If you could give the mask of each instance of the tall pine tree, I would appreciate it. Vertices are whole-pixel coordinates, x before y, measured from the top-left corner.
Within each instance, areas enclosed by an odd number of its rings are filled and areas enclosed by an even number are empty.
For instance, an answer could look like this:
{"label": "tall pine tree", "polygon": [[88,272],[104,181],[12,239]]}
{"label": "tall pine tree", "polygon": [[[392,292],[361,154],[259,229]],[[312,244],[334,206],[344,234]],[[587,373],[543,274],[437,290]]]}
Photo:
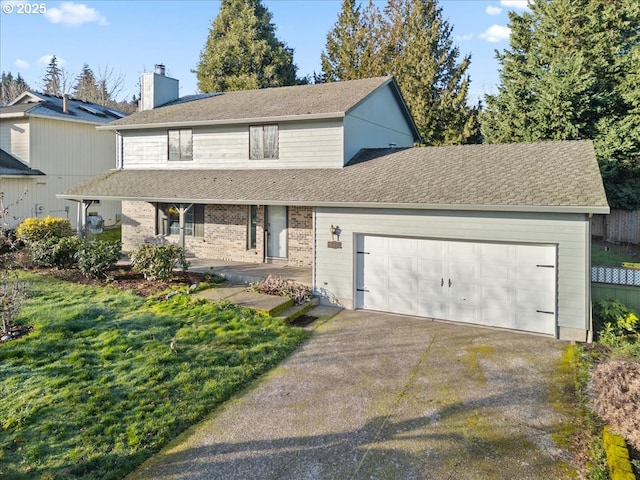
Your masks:
{"label": "tall pine tree", "polygon": [[205,46],[201,52],[199,63],[196,70],[199,91],[206,92],[241,90],[292,85],[296,83],[296,67],[293,62],[293,51],[275,36],[275,26],[271,23],[272,15],[260,0],[223,0],[218,15],[214,20]]}
{"label": "tall pine tree", "polygon": [[477,108],[467,106],[469,79],[466,73],[471,57],[466,56],[459,60],[460,54],[452,39],[452,27],[445,18],[436,0],[389,0],[382,14],[371,0],[363,13],[353,0],[344,0],[338,20],[329,34],[322,58],[323,72],[329,81],[348,80],[383,75],[394,75],[413,116],[421,136],[426,144],[435,145],[475,142],[479,140],[479,129],[477,121]]}
{"label": "tall pine tree", "polygon": [[49,63],[43,80],[43,87],[44,93],[54,95],[60,95],[62,92],[63,74],[62,70],[58,65],[57,57],[53,55]]}
{"label": "tall pine tree", "polygon": [[498,94],[486,96],[486,107],[481,116],[482,132],[486,142],[508,142],[548,140],[593,139],[610,205],[617,208],[640,209],[640,133],[638,80],[640,65],[640,3],[627,0],[537,0],[530,4],[531,11],[519,15],[510,11],[510,48],[496,54],[501,66]]}
{"label": "tall pine tree", "polygon": [[99,91],[95,76],[93,72],[89,67],[88,64],[84,64],[83,69],[76,79],[76,83],[74,89],[74,96],[79,99],[92,102],[99,103],[100,97],[101,97]]}
{"label": "tall pine tree", "polygon": [[0,90],[0,105],[6,105],[15,99],[23,92],[30,89],[29,86],[20,74],[19,72],[15,78],[14,78],[11,72],[6,73],[3,71],[1,75]]}

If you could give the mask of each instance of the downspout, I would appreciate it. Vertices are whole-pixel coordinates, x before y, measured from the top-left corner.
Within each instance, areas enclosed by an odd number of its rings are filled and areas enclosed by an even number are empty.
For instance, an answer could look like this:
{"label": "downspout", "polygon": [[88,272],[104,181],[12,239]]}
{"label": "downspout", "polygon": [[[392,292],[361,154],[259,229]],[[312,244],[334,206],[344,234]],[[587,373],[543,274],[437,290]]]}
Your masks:
{"label": "downspout", "polygon": [[588,214],[587,229],[587,253],[586,257],[587,271],[587,301],[588,321],[589,323],[587,333],[587,343],[593,343],[593,316],[592,312],[591,285],[591,245],[592,241],[591,234],[591,220],[594,214],[590,213]]}

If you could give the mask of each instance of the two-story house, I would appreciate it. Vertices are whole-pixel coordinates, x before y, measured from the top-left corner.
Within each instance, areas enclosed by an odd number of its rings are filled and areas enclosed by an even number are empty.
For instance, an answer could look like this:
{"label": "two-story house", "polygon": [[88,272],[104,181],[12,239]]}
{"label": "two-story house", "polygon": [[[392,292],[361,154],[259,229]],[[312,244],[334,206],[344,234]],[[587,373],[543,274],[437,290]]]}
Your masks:
{"label": "two-story house", "polygon": [[79,211],[77,202],[61,199],[56,196],[75,185],[113,168],[116,151],[116,144],[111,132],[97,131],[95,127],[125,117],[123,113],[92,103],[70,98],[25,91],[7,106],[0,108],[0,190],[3,194],[5,203],[12,204],[9,217],[3,219],[4,228],[13,227],[25,218],[50,216],[68,218],[73,226],[77,225],[79,217],[87,215],[101,215],[106,225],[117,223],[120,215],[120,200],[86,202],[84,211]]}
{"label": "two-story house", "polygon": [[[177,98],[177,82],[159,73],[147,74],[142,83],[147,109],[98,129],[114,131],[118,140],[117,168],[65,193],[70,199],[121,199],[123,203],[123,243],[126,250],[159,236],[184,246],[192,255],[246,262],[285,262],[312,267],[313,289],[322,300],[350,308],[367,309],[479,324],[584,340],[590,330],[589,215],[609,211],[592,144],[585,141],[413,148],[419,136],[394,79],[388,77]],[[153,105],[157,96],[163,105]]]}

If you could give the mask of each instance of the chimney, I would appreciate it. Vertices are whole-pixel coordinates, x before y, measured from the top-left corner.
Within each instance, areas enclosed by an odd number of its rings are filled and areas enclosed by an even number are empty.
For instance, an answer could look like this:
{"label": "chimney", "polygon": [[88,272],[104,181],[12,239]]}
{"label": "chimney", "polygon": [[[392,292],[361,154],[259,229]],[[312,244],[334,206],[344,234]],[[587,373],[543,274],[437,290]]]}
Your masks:
{"label": "chimney", "polygon": [[64,115],[69,113],[68,108],[68,97],[66,93],[62,95],[62,107]]}
{"label": "chimney", "polygon": [[143,74],[141,80],[141,92],[140,111],[150,110],[175,100],[179,99],[179,80],[166,76],[166,70],[164,64],[156,64],[154,72]]}

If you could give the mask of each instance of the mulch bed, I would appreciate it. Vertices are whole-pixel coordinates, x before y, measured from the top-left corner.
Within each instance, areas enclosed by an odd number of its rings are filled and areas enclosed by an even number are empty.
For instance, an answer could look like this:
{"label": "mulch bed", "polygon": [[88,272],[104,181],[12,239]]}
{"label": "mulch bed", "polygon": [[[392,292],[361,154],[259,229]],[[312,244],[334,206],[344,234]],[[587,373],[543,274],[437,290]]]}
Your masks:
{"label": "mulch bed", "polygon": [[108,272],[108,277],[103,279],[96,279],[85,277],[78,269],[37,268],[32,271],[53,276],[59,279],[85,285],[98,286],[104,286],[108,285],[123,290],[131,290],[143,297],[149,297],[172,288],[176,288],[193,285],[205,281],[204,274],[190,271],[184,272],[179,271],[174,273],[173,278],[167,281],[155,280],[145,280],[141,273],[134,272],[130,265],[116,267],[118,268]]}

